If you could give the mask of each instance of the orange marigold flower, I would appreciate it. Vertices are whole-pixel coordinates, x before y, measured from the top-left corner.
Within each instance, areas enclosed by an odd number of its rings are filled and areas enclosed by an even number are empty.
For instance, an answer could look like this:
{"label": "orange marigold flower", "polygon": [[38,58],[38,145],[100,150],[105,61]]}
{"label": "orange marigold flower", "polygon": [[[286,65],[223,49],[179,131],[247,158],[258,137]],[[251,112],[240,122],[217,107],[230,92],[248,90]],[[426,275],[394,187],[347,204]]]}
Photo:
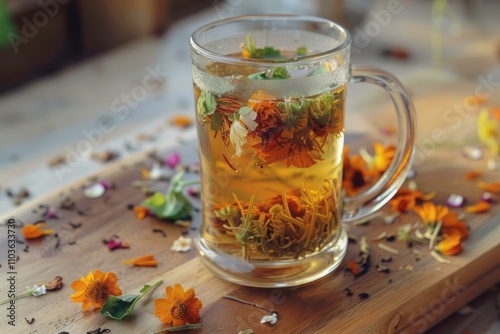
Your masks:
{"label": "orange marigold flower", "polygon": [[461,243],[461,239],[459,235],[453,235],[449,237],[448,237],[442,241],[433,248],[437,251],[438,251],[444,255],[455,255],[460,253],[463,249]]}
{"label": "orange marigold flower", "polygon": [[184,291],[183,287],[179,284],[175,284],[174,287],[167,286],[165,290],[167,299],[161,298],[154,300],[155,310],[154,314],[164,323],[168,324],[172,323],[175,326],[183,325],[187,323],[192,324],[200,322],[200,315],[199,313],[202,306],[202,302],[199,299],[195,298],[195,291],[191,288]]}
{"label": "orange marigold flower", "polygon": [[367,183],[365,179],[368,173],[365,161],[359,155],[355,155],[349,158],[349,147],[345,145],[343,152],[343,179],[342,188],[346,190],[347,195],[352,196],[357,194]]}
{"label": "orange marigold flower", "polygon": [[394,212],[399,212],[403,213],[406,212],[415,207],[416,203],[416,197],[413,195],[405,195],[403,196],[399,196],[395,197],[389,201],[389,204]]}
{"label": "orange marigold flower", "polygon": [[467,226],[465,222],[459,220],[457,214],[453,212],[450,212],[443,217],[443,221],[441,231],[445,237],[449,237],[455,235],[459,235],[462,241],[463,240],[468,237],[469,231]]}
{"label": "orange marigold flower", "polygon": [[89,272],[86,277],[82,277],[78,280],[72,282],[71,286],[76,292],[70,296],[73,302],[83,302],[82,307],[83,311],[87,310],[92,306],[96,309],[101,308],[107,299],[109,295],[118,296],[122,295],[122,292],[120,288],[117,284],[117,277],[113,272],[104,273],[96,269],[94,272]]}
{"label": "orange marigold flower", "polygon": [[491,205],[488,202],[482,201],[474,205],[468,206],[465,208],[465,212],[470,213],[480,213],[485,212],[489,210]]}
{"label": "orange marigold flower", "polygon": [[396,150],[395,146],[391,145],[384,146],[380,143],[376,142],[378,143],[374,143],[374,149],[375,153],[369,165],[369,169],[374,170],[380,173],[382,173],[386,171],[394,156]]}
{"label": "orange marigold flower", "polygon": [[144,219],[150,212],[149,208],[140,206],[134,206],[133,210],[134,210],[138,219]]}
{"label": "orange marigold flower", "polygon": [[46,223],[44,222],[40,222],[36,224],[29,224],[25,225],[21,231],[25,239],[34,239],[47,235],[54,233],[52,229],[42,229],[42,227],[46,227]]}
{"label": "orange marigold flower", "polygon": [[124,264],[133,264],[134,266],[149,267],[156,267],[157,265],[157,260],[154,259],[154,255],[149,254],[151,255],[148,255],[130,260],[123,261]]}
{"label": "orange marigold flower", "polygon": [[446,214],[448,214],[449,210],[447,207],[440,205],[436,205],[431,202],[424,202],[421,206],[417,206],[412,209],[416,212],[421,218],[423,222],[427,225],[433,225],[442,220]]}
{"label": "orange marigold flower", "polygon": [[487,183],[483,182],[479,182],[478,185],[479,188],[485,191],[493,193],[500,193],[500,182]]}

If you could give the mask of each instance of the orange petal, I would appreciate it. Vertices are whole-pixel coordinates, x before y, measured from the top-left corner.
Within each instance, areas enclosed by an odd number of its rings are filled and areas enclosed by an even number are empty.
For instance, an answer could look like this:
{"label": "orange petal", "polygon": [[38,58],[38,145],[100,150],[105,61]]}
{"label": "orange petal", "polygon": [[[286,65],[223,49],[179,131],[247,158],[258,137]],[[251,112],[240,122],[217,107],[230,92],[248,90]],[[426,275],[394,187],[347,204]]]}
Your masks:
{"label": "orange petal", "polygon": [[349,269],[350,269],[355,276],[359,275],[360,271],[358,265],[355,261],[350,261],[348,264]]}
{"label": "orange petal", "polygon": [[445,255],[455,255],[461,252],[463,249],[461,245],[461,240],[460,236],[456,235],[454,235],[447,238],[442,241],[437,245],[436,245],[435,249]]}
{"label": "orange petal", "polygon": [[478,185],[479,188],[485,191],[493,193],[500,193],[500,182],[487,183],[483,182],[479,182]]}
{"label": "orange petal", "polygon": [[175,284],[173,288],[173,296],[174,300],[183,300],[184,298],[184,292],[183,287],[179,284]]}
{"label": "orange petal", "polygon": [[465,174],[465,178],[468,180],[473,180],[477,178],[481,175],[481,171],[477,170],[473,170],[475,171],[470,171]]}
{"label": "orange petal", "polygon": [[182,115],[175,115],[171,120],[171,124],[181,127],[186,128],[184,127],[188,127],[193,123],[193,119],[191,117]]}
{"label": "orange petal", "polygon": [[53,229],[44,229],[43,231],[41,227],[45,227],[47,225],[43,222],[35,225],[33,224],[29,224],[25,225],[21,231],[25,239],[34,239],[53,233]]}
{"label": "orange petal", "polygon": [[465,212],[470,213],[480,213],[485,212],[489,210],[491,205],[487,202],[483,201],[474,205],[468,206],[465,208]]}
{"label": "orange petal", "polygon": [[144,260],[142,261],[137,261],[133,263],[134,266],[147,267],[157,267],[157,260]]}
{"label": "orange petal", "polygon": [[154,255],[149,254],[144,256],[130,260],[123,261],[124,264],[129,264],[138,265],[135,263],[145,263],[148,261],[157,261],[155,260],[154,259]]}

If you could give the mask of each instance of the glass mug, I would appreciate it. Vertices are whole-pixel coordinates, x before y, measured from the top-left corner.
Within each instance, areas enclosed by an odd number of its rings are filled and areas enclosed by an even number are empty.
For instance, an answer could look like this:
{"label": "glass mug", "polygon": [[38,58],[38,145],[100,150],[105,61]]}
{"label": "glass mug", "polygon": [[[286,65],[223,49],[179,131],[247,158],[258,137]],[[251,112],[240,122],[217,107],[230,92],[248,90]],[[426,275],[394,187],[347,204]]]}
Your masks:
{"label": "glass mug", "polygon": [[[194,91],[197,113],[196,121],[201,169],[202,215],[201,231],[195,242],[202,262],[222,279],[242,285],[258,287],[281,287],[305,284],[325,276],[340,265],[347,250],[347,236],[341,222],[352,221],[370,214],[382,207],[402,185],[410,167],[414,138],[414,113],[413,106],[402,84],[388,73],[373,68],[349,66],[351,38],[347,30],[335,23],[321,18],[293,15],[257,15],[232,18],[209,24],[196,30],[190,38]],[[342,176],[346,87],[349,82],[365,82],[377,84],[386,90],[398,114],[399,140],[395,155],[388,169],[372,187],[354,197],[344,197],[342,190]]]}

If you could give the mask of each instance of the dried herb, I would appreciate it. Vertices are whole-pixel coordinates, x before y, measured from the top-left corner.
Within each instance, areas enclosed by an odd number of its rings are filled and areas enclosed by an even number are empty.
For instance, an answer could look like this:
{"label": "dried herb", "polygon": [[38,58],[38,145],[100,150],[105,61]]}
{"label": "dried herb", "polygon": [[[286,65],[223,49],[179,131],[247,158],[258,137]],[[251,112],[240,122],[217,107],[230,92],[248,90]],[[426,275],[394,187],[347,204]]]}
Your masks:
{"label": "dried herb", "polygon": [[358,297],[362,300],[366,300],[365,299],[369,298],[369,294],[364,292],[359,294],[358,293]]}
{"label": "dried herb", "polygon": [[392,262],[393,258],[391,257],[387,257],[389,258],[383,258],[382,257],[381,262],[384,263]]}
{"label": "dried herb", "polygon": [[157,228],[153,228],[152,231],[155,233],[161,234],[163,237],[167,237],[167,235],[165,231],[161,229]]}
{"label": "dried herb", "polygon": [[376,270],[379,272],[386,273],[384,274],[388,274],[390,273],[390,269],[387,267],[380,265],[377,264],[376,266]]}
{"label": "dried herb", "polygon": [[346,296],[349,297],[350,297],[354,294],[352,292],[349,288],[345,288],[344,291],[346,292]]}
{"label": "dried herb", "polygon": [[49,291],[53,291],[61,289],[63,285],[63,278],[60,276],[56,276],[52,281],[37,283],[38,286],[45,285],[46,290]]}
{"label": "dried herb", "polygon": [[162,283],[164,281],[161,279],[151,285],[147,284],[142,287],[140,291],[140,295],[123,295],[118,297],[110,295],[102,307],[99,313],[100,315],[118,320],[122,319],[132,312],[137,302],[147,293]]}
{"label": "dried herb", "polygon": [[111,331],[110,329],[104,328],[105,329],[98,328],[98,329],[91,331],[87,332],[87,334],[97,334],[110,333]]}
{"label": "dried herb", "polygon": [[82,225],[82,223],[81,222],[75,223],[74,223],[70,221],[67,223],[74,229],[80,228]]}
{"label": "dried herb", "polygon": [[34,323],[35,322],[35,318],[31,318],[29,321],[26,317],[25,320],[29,325],[30,325]]}

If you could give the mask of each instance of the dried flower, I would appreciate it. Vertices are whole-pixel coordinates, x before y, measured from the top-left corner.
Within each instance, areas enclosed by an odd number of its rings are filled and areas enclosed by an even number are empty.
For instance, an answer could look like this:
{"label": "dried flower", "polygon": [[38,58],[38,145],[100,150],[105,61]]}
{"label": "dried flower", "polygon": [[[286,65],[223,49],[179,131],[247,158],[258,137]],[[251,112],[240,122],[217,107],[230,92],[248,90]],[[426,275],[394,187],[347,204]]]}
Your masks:
{"label": "dried flower", "polygon": [[165,164],[169,166],[172,170],[173,169],[180,163],[181,159],[181,157],[179,153],[178,152],[174,152],[164,159]]}
{"label": "dried flower", "polygon": [[112,251],[116,249],[125,249],[130,247],[128,243],[124,241],[118,240],[114,240],[116,239],[112,238],[107,242],[107,246],[110,251]]}
{"label": "dried flower", "polygon": [[139,219],[143,219],[147,216],[150,215],[150,210],[148,207],[142,206],[134,206],[133,210],[136,214],[136,217]]}
{"label": "dried flower", "polygon": [[460,236],[461,240],[467,238],[469,233],[467,225],[462,221],[460,221],[457,214],[453,212],[449,212],[444,218],[443,216],[443,221],[441,229],[441,233],[446,237],[450,237],[451,236],[456,235]]}
{"label": "dried flower", "polygon": [[191,248],[192,239],[190,238],[184,238],[183,236],[179,236],[173,243],[171,250],[177,252],[188,252]]}
{"label": "dried flower", "polygon": [[395,146],[391,145],[384,146],[380,143],[376,142],[373,146],[374,146],[374,155],[368,165],[369,170],[374,170],[381,174],[386,171],[390,164],[394,156],[396,150]]}
{"label": "dried flower", "polygon": [[174,125],[182,128],[186,128],[192,125],[193,122],[192,117],[183,115],[177,115],[173,117],[172,117],[170,121],[170,123]]}
{"label": "dried flower", "polygon": [[278,313],[274,312],[270,315],[264,315],[261,320],[260,322],[263,323],[269,323],[270,325],[274,325],[277,321],[278,319],[277,314]]}
{"label": "dried flower", "polygon": [[195,291],[191,288],[184,291],[183,287],[179,284],[175,284],[174,287],[167,286],[165,290],[166,298],[159,298],[154,301],[155,309],[154,314],[164,323],[168,324],[172,323],[174,327],[188,323],[192,324],[200,322],[200,315],[199,313],[202,306],[202,302],[199,299],[195,298]]}
{"label": "dried flower", "polygon": [[43,236],[48,235],[53,233],[53,229],[42,229],[42,227],[46,227],[46,223],[44,222],[40,222],[36,224],[29,224],[25,225],[21,231],[25,239],[34,239],[39,238]]}
{"label": "dried flower", "polygon": [[10,302],[12,300],[16,300],[23,297],[32,296],[37,297],[46,294],[46,286],[42,284],[43,285],[39,285],[35,284],[31,289],[28,285],[26,288],[28,289],[27,292],[21,294],[17,294],[14,298],[7,298],[3,300],[0,301],[0,305]]}
{"label": "dried flower", "polygon": [[439,243],[433,249],[445,255],[455,255],[460,253],[463,249],[461,245],[461,239],[460,235],[453,235],[449,237],[448,237]]}
{"label": "dried flower", "polygon": [[472,170],[474,171],[470,171],[465,174],[465,178],[468,180],[473,180],[477,178],[482,175],[481,171],[477,170]]}
{"label": "dried flower", "polygon": [[483,201],[481,201],[474,205],[468,206],[465,208],[465,212],[470,213],[480,213],[488,211],[490,208],[490,203]]}
{"label": "dried flower", "polygon": [[421,218],[424,224],[428,225],[433,226],[437,223],[443,219],[443,217],[450,211],[447,207],[440,205],[436,205],[431,202],[424,202],[421,206],[417,206],[413,209]]}
{"label": "dried flower", "polygon": [[131,264],[135,266],[146,267],[156,267],[157,265],[157,260],[154,259],[154,255],[149,254],[149,255],[144,256],[130,260],[123,261],[124,264]]}
{"label": "dried flower", "polygon": [[113,272],[105,273],[98,270],[89,272],[86,277],[82,277],[78,280],[72,282],[71,286],[76,292],[70,296],[73,302],[82,302],[82,308],[84,312],[91,307],[98,309],[102,307],[109,295],[119,296],[123,293],[117,283],[117,277]]}
{"label": "dried flower", "polygon": [[487,192],[494,193],[500,193],[500,182],[487,183],[483,182],[479,182],[478,185],[479,188]]}

